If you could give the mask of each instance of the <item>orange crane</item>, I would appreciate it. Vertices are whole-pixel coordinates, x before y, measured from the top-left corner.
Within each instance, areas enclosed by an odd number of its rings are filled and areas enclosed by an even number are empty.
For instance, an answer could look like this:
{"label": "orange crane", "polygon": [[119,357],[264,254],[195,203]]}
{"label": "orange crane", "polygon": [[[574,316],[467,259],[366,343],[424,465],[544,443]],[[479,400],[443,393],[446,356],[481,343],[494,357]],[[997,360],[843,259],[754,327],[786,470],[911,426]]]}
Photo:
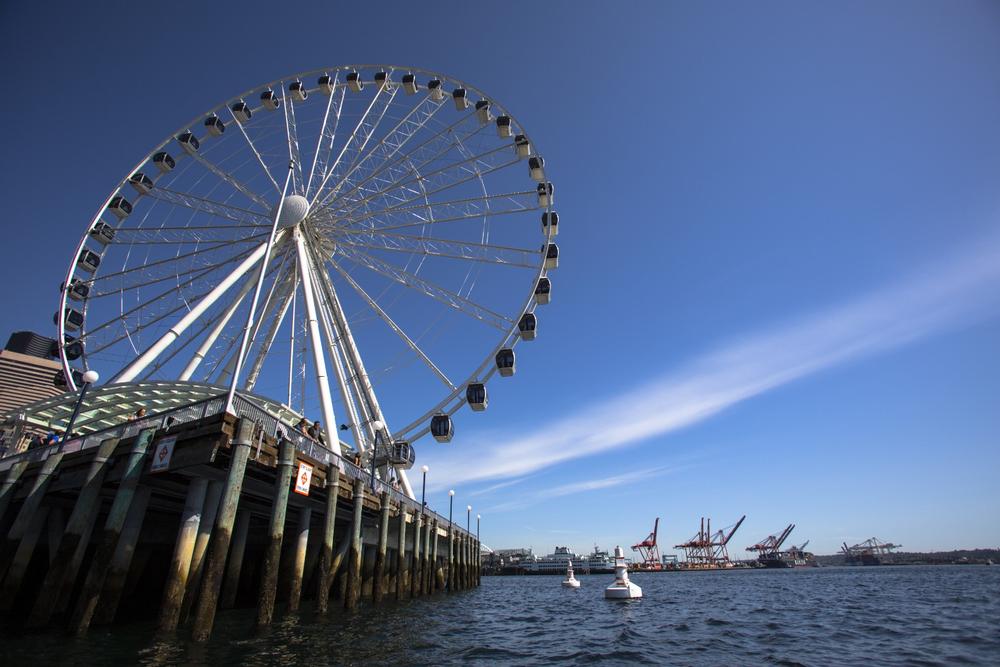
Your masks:
{"label": "orange crane", "polygon": [[641,562],[635,564],[635,569],[658,571],[662,569],[662,563],[657,543],[657,538],[659,517],[657,517],[654,524],[654,530],[642,541],[632,546],[631,549],[638,552],[641,558]]}
{"label": "orange crane", "polygon": [[701,569],[710,569],[731,567],[727,546],[736,531],[745,519],[744,514],[733,526],[711,533],[711,520],[702,517],[700,531],[687,542],[674,546],[684,550],[688,568]]}

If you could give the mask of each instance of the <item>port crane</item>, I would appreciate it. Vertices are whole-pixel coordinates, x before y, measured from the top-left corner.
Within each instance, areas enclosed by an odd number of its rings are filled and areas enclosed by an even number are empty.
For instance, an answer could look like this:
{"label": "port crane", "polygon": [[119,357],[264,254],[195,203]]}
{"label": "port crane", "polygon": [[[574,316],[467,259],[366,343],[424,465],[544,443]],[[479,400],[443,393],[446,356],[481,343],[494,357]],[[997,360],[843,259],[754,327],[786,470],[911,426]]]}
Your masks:
{"label": "port crane", "polygon": [[778,554],[782,545],[789,536],[795,527],[795,524],[789,524],[782,532],[770,535],[759,542],[746,548],[746,551],[757,552],[761,559]]}
{"label": "port crane", "polygon": [[892,555],[893,551],[903,546],[889,542],[884,542],[875,537],[873,537],[850,547],[844,541],[841,551],[845,557],[847,564],[876,565],[881,564],[882,557]]}
{"label": "port crane", "polygon": [[636,563],[636,569],[647,570],[662,570],[662,563],[657,543],[658,526],[659,518],[658,516],[654,523],[654,529],[644,540],[636,544],[632,545],[631,549],[639,553],[642,562]]}
{"label": "port crane", "polygon": [[685,543],[675,545],[675,548],[683,549],[688,563],[688,567],[709,569],[729,567],[731,563],[729,557],[727,546],[729,542],[746,517],[744,515],[733,525],[712,533],[711,528],[711,519],[702,518],[699,532]]}

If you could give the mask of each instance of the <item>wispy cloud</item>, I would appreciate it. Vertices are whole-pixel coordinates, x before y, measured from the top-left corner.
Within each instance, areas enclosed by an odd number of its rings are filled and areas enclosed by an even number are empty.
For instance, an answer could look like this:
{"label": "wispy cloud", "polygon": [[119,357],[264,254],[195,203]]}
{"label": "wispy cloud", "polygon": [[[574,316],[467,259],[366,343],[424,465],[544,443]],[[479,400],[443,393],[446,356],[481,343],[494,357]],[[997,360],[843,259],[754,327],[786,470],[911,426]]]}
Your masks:
{"label": "wispy cloud", "polygon": [[686,366],[626,393],[588,406],[539,426],[520,438],[482,438],[436,462],[436,478],[450,484],[522,476],[558,463],[620,448],[693,425],[743,401],[812,374],[867,356],[895,349],[996,311],[1000,293],[1000,238],[990,241],[859,299],[735,341],[707,353]]}
{"label": "wispy cloud", "polygon": [[665,466],[641,470],[602,478],[582,481],[546,488],[488,507],[487,511],[491,514],[531,506],[546,499],[605,489],[628,484],[641,480],[660,476],[681,469],[678,467]]}

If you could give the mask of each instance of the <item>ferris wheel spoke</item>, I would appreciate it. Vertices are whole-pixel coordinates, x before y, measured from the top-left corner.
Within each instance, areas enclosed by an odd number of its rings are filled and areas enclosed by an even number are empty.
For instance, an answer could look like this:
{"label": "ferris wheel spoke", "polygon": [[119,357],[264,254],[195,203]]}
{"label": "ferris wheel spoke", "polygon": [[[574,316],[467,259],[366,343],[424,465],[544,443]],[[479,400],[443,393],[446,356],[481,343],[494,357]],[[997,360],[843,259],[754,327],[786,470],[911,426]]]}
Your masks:
{"label": "ferris wheel spoke", "polygon": [[294,109],[294,103],[288,95],[286,95],[282,106],[284,112],[286,135],[288,146],[288,152],[292,165],[292,188],[294,193],[304,193],[304,186],[302,168],[299,149],[299,145],[297,128]]}
{"label": "ferris wheel spoke", "polygon": [[[413,205],[395,206],[377,211],[371,211],[362,216],[328,223],[328,227],[342,233],[366,233],[372,229],[384,232],[436,224],[527,212],[539,210],[535,190],[513,193],[488,195],[441,202],[429,202]],[[508,208],[492,208],[492,203],[505,204]],[[359,226],[366,222],[370,223],[368,227]]]}
{"label": "ferris wheel spoke", "polygon": [[[329,96],[318,136],[306,187],[305,195],[308,199],[312,193],[312,183],[318,165],[321,169],[325,169],[326,162],[332,150],[346,92],[346,86],[339,86],[339,98],[336,92],[338,88],[339,72],[337,72],[332,82],[333,90]],[[321,162],[320,156],[325,144],[327,147],[325,152],[326,156]],[[331,111],[333,111],[333,116],[331,122]]]}
{"label": "ferris wheel spoke", "polygon": [[350,184],[358,180],[367,181],[363,167],[367,166],[369,175],[388,161],[414,136],[425,127],[444,103],[444,99],[437,100],[427,95],[369,150],[363,155],[328,193],[319,204],[320,209],[327,202],[332,200],[345,184]]}
{"label": "ferris wheel spoke", "polygon": [[[457,120],[437,132],[408,151],[397,155],[378,166],[373,172],[340,195],[337,200],[330,202],[329,210],[341,210],[343,206],[333,206],[337,201],[357,202],[351,195],[359,191],[373,192],[370,181],[383,184],[383,190],[404,178],[410,173],[413,160],[421,161],[426,164],[440,158],[455,146],[454,129],[476,118],[472,113],[462,116]],[[483,128],[477,123],[472,130],[464,136],[470,137],[478,133]]]}
{"label": "ferris wheel spoke", "polygon": [[[112,383],[130,382],[137,376],[168,347],[195,321],[255,265],[262,260],[267,250],[267,243],[263,243],[222,280],[192,308],[175,324],[125,369],[112,379]],[[285,230],[279,230],[275,243],[284,237]],[[187,305],[182,302],[182,307]]]}
{"label": "ferris wheel spoke", "polygon": [[[171,272],[164,275],[150,278],[141,282],[118,285],[105,291],[91,291],[88,297],[90,301],[109,296],[120,296],[123,292],[132,291],[170,280],[177,280],[182,276],[189,276],[191,272],[180,274]],[[174,286],[165,294],[168,294],[185,285],[207,275],[213,271],[244,258],[254,251],[251,248],[217,263],[201,267],[192,279]]]}
{"label": "ferris wheel spoke", "polygon": [[444,191],[485,175],[505,168],[518,163],[518,158],[501,162],[501,151],[507,151],[507,146],[500,146],[469,157],[421,175],[416,166],[409,171],[414,175],[407,180],[400,181],[386,188],[353,202],[354,206],[341,211],[341,217],[348,217],[363,206],[380,197],[385,197],[390,193],[424,182],[426,188],[426,192],[416,192],[414,197],[407,199],[403,198],[394,205],[403,205],[418,201],[425,197]]}
{"label": "ferris wheel spoke", "polygon": [[423,351],[411,337],[398,325],[393,320],[388,314],[354,279],[350,274],[339,266],[332,258],[327,262],[336,270],[383,321],[428,367],[449,389],[454,390],[458,388]]}
{"label": "ferris wheel spoke", "polygon": [[406,253],[516,267],[521,268],[537,269],[540,264],[540,251],[487,244],[446,240],[442,239],[410,236],[398,234],[386,234],[375,231],[367,233],[368,242],[340,238],[336,243],[354,248],[363,248],[375,250]]}
{"label": "ferris wheel spoke", "polygon": [[[99,276],[83,281],[88,284],[95,285],[100,282],[142,271],[147,271],[154,267],[160,267],[175,262],[218,250],[228,248],[232,245],[233,241],[228,241],[167,258],[150,262],[127,269]],[[239,240],[240,244],[264,238],[269,233],[265,232]]]}
{"label": "ferris wheel spoke", "polygon": [[[247,198],[259,205],[265,212],[270,211],[271,205],[264,199],[247,186],[241,182],[233,175],[198,153],[192,153],[193,159],[219,178],[228,183]],[[266,212],[257,214],[266,216]]]}
{"label": "ferris wheel spoke", "polygon": [[340,254],[354,263],[382,276],[425,295],[502,331],[507,331],[515,321],[452,291],[437,285],[432,282],[354,248],[345,249],[341,246],[339,250]]}
{"label": "ferris wheel spoke", "polygon": [[203,197],[175,191],[165,187],[155,187],[146,196],[156,200],[197,212],[204,213],[220,218],[240,223],[249,223],[270,227],[272,220],[265,214]]}
{"label": "ferris wheel spoke", "polygon": [[266,164],[260,152],[250,137],[243,124],[235,114],[230,106],[226,105],[230,115],[236,125],[256,158],[264,173],[275,189],[276,193],[280,194],[281,190]]}
{"label": "ferris wheel spoke", "polygon": [[323,192],[329,180],[344,162],[349,153],[353,154],[349,168],[359,159],[372,135],[384,116],[399,89],[394,86],[390,92],[385,87],[378,90],[341,150],[335,161],[327,169],[313,199],[310,203],[310,209],[319,201],[321,207],[327,196]]}

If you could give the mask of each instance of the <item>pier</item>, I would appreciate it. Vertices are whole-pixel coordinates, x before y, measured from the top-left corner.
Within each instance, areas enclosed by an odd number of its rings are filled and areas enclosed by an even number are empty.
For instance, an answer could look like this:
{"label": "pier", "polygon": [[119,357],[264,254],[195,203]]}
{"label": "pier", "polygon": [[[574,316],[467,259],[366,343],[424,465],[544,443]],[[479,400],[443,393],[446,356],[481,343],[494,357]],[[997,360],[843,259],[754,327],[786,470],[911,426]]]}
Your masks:
{"label": "pier", "polygon": [[[346,457],[292,430],[293,417],[278,406],[252,394],[238,394],[229,412],[219,387],[154,383],[143,385],[114,385],[92,392],[80,412],[79,436],[58,444],[11,452],[0,460],[0,610],[9,625],[28,629],[61,628],[80,635],[91,628],[154,617],[160,630],[189,632],[195,640],[208,640],[220,609],[256,606],[256,626],[268,627],[279,612],[296,613],[304,600],[312,600],[319,614],[338,604],[346,608],[464,590],[479,585],[479,547],[476,536],[350,462]],[[31,405],[5,424],[6,442],[25,443],[33,430],[64,416],[77,397],[65,395]],[[138,400],[159,408],[141,420],[123,421]]]}

